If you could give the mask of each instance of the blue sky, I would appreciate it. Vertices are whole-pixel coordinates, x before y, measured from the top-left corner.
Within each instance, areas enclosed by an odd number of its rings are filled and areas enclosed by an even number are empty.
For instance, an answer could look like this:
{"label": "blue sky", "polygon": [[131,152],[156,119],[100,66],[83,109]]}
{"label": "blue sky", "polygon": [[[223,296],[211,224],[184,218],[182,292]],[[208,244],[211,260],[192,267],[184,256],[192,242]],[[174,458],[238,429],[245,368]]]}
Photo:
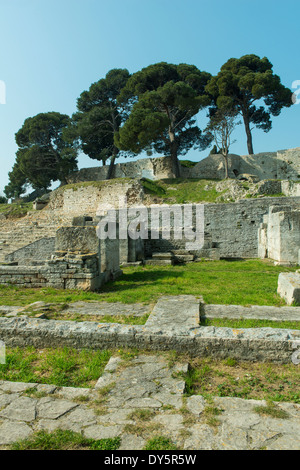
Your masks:
{"label": "blue sky", "polygon": [[[14,164],[16,151],[15,136],[26,118],[42,112],[55,111],[71,115],[76,109],[76,101],[82,91],[86,90],[113,68],[126,68],[133,73],[148,65],[161,61],[194,64],[201,70],[216,74],[222,65],[230,58],[254,53],[262,57],[266,56],[273,64],[274,72],[280,76],[284,85],[291,88],[294,81],[300,80],[299,40],[300,1],[235,0],[71,0],[0,0],[0,80],[6,84],[6,104],[0,104],[0,193],[8,182],[8,173]],[[287,148],[300,147],[300,104],[284,110],[280,116],[273,119],[273,128],[268,134],[258,130],[253,131],[254,152],[274,151]],[[231,152],[243,155],[247,153],[246,138],[241,125],[234,137],[238,140],[231,148]],[[185,157],[197,162],[209,154],[208,150],[203,152],[192,152]],[[96,166],[98,162],[80,155],[79,167]]]}

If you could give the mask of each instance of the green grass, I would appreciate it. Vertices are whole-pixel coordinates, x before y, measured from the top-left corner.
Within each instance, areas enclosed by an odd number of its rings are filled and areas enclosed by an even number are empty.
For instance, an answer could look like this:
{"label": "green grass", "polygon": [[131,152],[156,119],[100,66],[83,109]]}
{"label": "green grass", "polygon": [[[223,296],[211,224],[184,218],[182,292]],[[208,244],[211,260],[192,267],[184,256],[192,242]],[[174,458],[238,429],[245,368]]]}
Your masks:
{"label": "green grass", "polygon": [[[46,313],[43,312],[43,318],[50,320],[74,321],[79,322],[88,321],[102,323],[116,323],[121,324],[140,325],[144,325],[149,318],[150,314],[145,314],[141,316],[129,315],[99,315],[76,313],[65,313],[63,309],[61,309],[60,305],[64,306],[66,304],[56,304],[49,307]],[[38,312],[29,308],[19,314],[21,315],[25,315],[29,317],[36,317]]]}
{"label": "green grass", "polygon": [[[251,363],[231,358],[220,360],[209,358],[196,358],[170,351],[163,353],[171,368],[175,363],[187,362],[191,365],[187,374],[177,374],[184,379],[186,384],[185,396],[197,394],[201,395],[208,399],[214,396],[264,400],[276,402],[283,402],[300,403],[300,368],[291,362],[287,364],[263,363]],[[6,380],[14,382],[49,384],[58,386],[81,387],[87,388],[94,387],[110,357],[117,355],[127,364],[139,354],[146,354],[146,351],[128,350],[104,350],[100,351],[88,350],[79,351],[69,348],[38,349],[33,347],[24,348],[6,348],[6,364],[0,364],[0,380]],[[148,434],[157,430],[156,423],[149,422],[154,415],[153,410],[136,409],[131,412],[130,419],[134,420],[135,424],[128,425],[132,431]],[[101,403],[105,400],[108,390],[114,385],[110,385],[98,391]],[[38,397],[35,386],[23,393]]]}
{"label": "green grass", "polygon": [[242,328],[262,328],[264,327],[281,328],[299,330],[300,328],[300,321],[273,321],[269,320],[247,319],[239,319],[218,318],[214,319],[207,319],[201,320],[201,326],[207,326],[226,327],[239,329]]}
{"label": "green grass", "polygon": [[188,295],[203,296],[205,302],[209,304],[256,305],[283,306],[285,302],[277,293],[278,276],[280,272],[291,272],[297,269],[280,266],[275,266],[270,262],[257,259],[253,260],[223,261],[206,261],[174,266],[142,266],[123,268],[123,275],[114,282],[109,282],[102,287],[100,292],[90,292],[66,290],[59,290],[50,288],[34,289],[19,288],[15,286],[0,286],[0,305],[17,305],[24,306],[41,299],[45,302],[54,303],[67,303],[93,300],[100,301],[129,303],[144,303],[149,304],[155,302],[163,295]]}
{"label": "green grass", "polygon": [[279,408],[271,401],[270,401],[265,405],[267,406],[258,406],[254,407],[254,411],[260,415],[279,419],[288,419],[289,415],[286,411]]}
{"label": "green grass", "polygon": [[[250,363],[241,361],[231,358],[224,360],[215,360],[212,358],[195,358],[190,360],[190,370],[184,376],[186,383],[186,396],[198,394],[208,398],[216,396],[223,397],[236,397],[246,399],[266,400],[269,402],[285,402],[300,403],[300,368],[292,363],[286,364],[264,363]],[[264,409],[262,411],[269,411]]]}
{"label": "green grass", "polygon": [[79,188],[88,187],[92,186],[96,188],[101,188],[106,186],[110,186],[114,184],[125,184],[129,182],[130,181],[134,181],[133,179],[123,177],[125,178],[114,178],[109,180],[93,181],[88,181],[76,183],[72,183],[64,185],[60,187],[55,190],[57,193],[72,189],[73,191],[77,191]]}
{"label": "green grass", "polygon": [[0,214],[4,214],[7,218],[19,218],[25,216],[29,210],[32,210],[33,204],[31,203],[12,203],[10,204],[0,204]]}
{"label": "green grass", "polygon": [[6,360],[5,364],[0,364],[0,380],[16,381],[30,383],[54,384],[58,386],[83,387],[89,387],[94,385],[101,375],[112,353],[107,350],[99,351],[77,350],[70,348],[47,349],[39,350],[32,347],[24,348],[7,348],[6,353]]}
{"label": "green grass", "polygon": [[[165,179],[157,181],[152,181],[144,179],[141,182],[146,193],[155,196],[159,196],[164,203],[176,204],[180,204],[196,202],[216,202],[217,197],[222,195],[223,192],[216,191],[215,186],[219,180],[215,180],[193,179],[193,180],[181,178],[175,179]],[[205,189],[208,185],[210,189]]]}
{"label": "green grass", "polygon": [[43,430],[34,433],[30,438],[16,442],[11,446],[11,450],[117,450],[120,446],[120,438],[108,439],[101,439],[97,440],[84,438],[81,434],[68,430],[62,430],[58,429],[50,433]]}
{"label": "green grass", "polygon": [[178,447],[168,438],[164,436],[157,436],[148,440],[145,445],[143,449],[144,450],[178,450]]}

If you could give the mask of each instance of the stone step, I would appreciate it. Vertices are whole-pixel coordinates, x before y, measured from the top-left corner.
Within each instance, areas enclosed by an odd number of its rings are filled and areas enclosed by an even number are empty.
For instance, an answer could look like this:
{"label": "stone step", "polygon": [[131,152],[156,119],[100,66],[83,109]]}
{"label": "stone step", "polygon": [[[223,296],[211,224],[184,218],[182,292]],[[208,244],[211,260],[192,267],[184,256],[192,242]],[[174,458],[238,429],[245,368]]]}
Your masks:
{"label": "stone step", "polygon": [[174,264],[174,260],[172,259],[148,259],[144,260],[144,265],[158,265],[163,266],[168,265],[172,265]]}
{"label": "stone step", "polygon": [[172,250],[172,254],[177,256],[178,255],[188,255],[192,254],[188,251],[183,249],[178,249],[176,250]]}
{"label": "stone step", "polygon": [[162,260],[166,260],[168,259],[172,260],[174,258],[173,253],[169,252],[162,253],[158,252],[156,253],[152,253],[152,259]]}
{"label": "stone step", "polygon": [[175,255],[175,260],[178,262],[184,263],[189,262],[193,262],[195,258],[194,255],[184,254],[178,254],[180,255]]}

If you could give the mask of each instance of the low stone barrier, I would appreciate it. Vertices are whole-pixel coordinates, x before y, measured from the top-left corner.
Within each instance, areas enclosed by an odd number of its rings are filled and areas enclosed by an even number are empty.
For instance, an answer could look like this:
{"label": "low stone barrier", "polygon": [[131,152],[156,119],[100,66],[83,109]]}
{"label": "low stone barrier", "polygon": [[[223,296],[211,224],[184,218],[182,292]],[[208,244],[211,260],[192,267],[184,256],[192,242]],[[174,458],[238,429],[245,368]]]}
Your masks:
{"label": "low stone barrier", "polygon": [[70,256],[66,255],[49,261],[44,265],[40,266],[10,266],[6,265],[0,266],[0,284],[5,285],[16,285],[20,287],[32,288],[49,287],[60,289],[72,289],[95,290],[107,279],[105,273],[99,273],[98,258],[97,254],[82,254]]}
{"label": "low stone barrier", "polygon": [[278,321],[300,321],[300,307],[284,307],[262,306],[251,306],[247,307],[236,305],[214,305],[202,304],[201,311],[201,319],[225,318],[236,319],[252,319]]}
{"label": "low stone barrier", "polygon": [[96,349],[134,348],[151,351],[162,351],[173,350],[195,356],[209,356],[217,359],[231,357],[239,360],[284,363],[289,363],[295,351],[295,346],[300,344],[300,330],[294,330],[274,328],[254,328],[238,329],[218,327],[204,327],[199,325],[201,299],[197,299],[192,296],[179,296],[160,299],[145,325],[126,325],[95,322],[81,322],[48,320],[25,317],[5,318],[0,318],[0,338],[8,347],[25,346],[32,345],[39,348],[68,346],[80,349],[90,348]]}

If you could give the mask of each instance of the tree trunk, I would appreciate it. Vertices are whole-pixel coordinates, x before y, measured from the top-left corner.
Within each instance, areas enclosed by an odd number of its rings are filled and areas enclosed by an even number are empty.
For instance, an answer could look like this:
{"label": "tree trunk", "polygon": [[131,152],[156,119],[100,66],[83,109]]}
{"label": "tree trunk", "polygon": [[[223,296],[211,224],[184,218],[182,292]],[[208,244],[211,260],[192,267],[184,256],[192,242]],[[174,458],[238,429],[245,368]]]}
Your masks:
{"label": "tree trunk", "polygon": [[229,178],[228,169],[228,154],[223,154],[224,159],[225,163],[225,179],[228,179]]}
{"label": "tree trunk", "polygon": [[108,167],[107,179],[112,179],[113,177],[114,170],[115,166],[115,161],[117,153],[114,149],[114,152],[112,156],[111,156],[109,168]]}
{"label": "tree trunk", "polygon": [[248,115],[245,113],[243,113],[243,118],[246,132],[247,138],[247,143],[248,151],[249,155],[253,155],[254,153],[253,147],[252,136],[250,128],[250,124]]}
{"label": "tree trunk", "polygon": [[177,142],[176,141],[174,132],[171,130],[169,130],[170,144],[171,161],[172,165],[172,171],[175,179],[176,178],[180,178],[181,174],[181,169],[177,154],[178,150]]}

